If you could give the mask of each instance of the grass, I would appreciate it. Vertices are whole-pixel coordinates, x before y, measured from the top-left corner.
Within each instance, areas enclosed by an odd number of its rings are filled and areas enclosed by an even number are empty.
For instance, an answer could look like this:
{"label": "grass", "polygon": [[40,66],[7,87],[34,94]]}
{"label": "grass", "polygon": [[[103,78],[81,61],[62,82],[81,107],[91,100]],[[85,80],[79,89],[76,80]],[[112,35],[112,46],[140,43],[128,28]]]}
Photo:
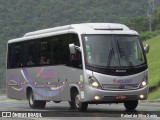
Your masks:
{"label": "grass", "polygon": [[149,100],[160,100],[160,89],[158,89],[155,91],[150,93],[148,97]]}
{"label": "grass", "polygon": [[[160,33],[159,35],[153,38],[149,39],[143,43],[145,44],[149,44],[150,48],[150,50],[148,54],[147,53],[147,58],[149,70],[149,85],[150,87],[153,86],[159,85],[158,84],[160,81]],[[160,89],[158,89],[154,91],[150,93],[149,94],[149,100],[151,100],[160,99]]]}
{"label": "grass", "polygon": [[146,43],[149,44],[150,48],[150,50],[148,54],[147,53],[147,58],[149,70],[149,84],[150,86],[154,86],[158,84],[160,81],[160,35],[157,36],[151,39],[149,39],[143,43],[146,44]]}

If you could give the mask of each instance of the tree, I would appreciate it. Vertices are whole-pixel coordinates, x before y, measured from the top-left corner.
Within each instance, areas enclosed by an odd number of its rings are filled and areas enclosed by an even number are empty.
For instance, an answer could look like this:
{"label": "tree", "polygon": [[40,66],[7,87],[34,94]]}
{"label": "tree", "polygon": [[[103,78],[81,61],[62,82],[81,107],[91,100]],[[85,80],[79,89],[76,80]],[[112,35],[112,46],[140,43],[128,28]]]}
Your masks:
{"label": "tree", "polygon": [[157,30],[160,29],[160,8],[159,8],[155,10],[152,15],[152,24],[153,30]]}
{"label": "tree", "polygon": [[148,31],[149,22],[147,18],[148,17],[136,17],[132,18],[127,21],[126,20],[126,25],[132,29],[137,31],[140,32]]}

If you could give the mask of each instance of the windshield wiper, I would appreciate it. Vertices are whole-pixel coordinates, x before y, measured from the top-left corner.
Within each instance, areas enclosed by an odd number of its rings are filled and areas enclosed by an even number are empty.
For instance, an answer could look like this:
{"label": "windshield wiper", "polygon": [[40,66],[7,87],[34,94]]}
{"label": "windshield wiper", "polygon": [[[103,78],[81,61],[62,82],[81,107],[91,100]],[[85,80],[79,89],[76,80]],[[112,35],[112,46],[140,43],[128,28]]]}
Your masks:
{"label": "windshield wiper", "polygon": [[114,53],[114,48],[111,48],[109,52],[108,60],[107,65],[109,69],[111,61],[112,56]]}
{"label": "windshield wiper", "polygon": [[120,48],[120,46],[118,40],[116,41],[117,43],[118,50],[120,54],[121,59],[123,56],[124,56],[128,62],[130,66],[134,67],[133,66],[133,63],[132,62],[126,53],[123,49],[124,48]]}

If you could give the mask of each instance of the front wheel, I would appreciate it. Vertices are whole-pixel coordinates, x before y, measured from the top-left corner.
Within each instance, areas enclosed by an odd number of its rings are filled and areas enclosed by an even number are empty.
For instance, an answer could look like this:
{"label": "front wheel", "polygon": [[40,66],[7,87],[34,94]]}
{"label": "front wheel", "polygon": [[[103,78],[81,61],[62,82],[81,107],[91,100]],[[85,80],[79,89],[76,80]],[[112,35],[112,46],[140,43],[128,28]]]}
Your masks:
{"label": "front wheel", "polygon": [[62,101],[52,101],[55,103],[60,103]]}
{"label": "front wheel", "polygon": [[132,100],[128,101],[126,101],[125,100],[124,105],[127,110],[135,110],[138,104],[138,100]]}
{"label": "front wheel", "polygon": [[70,109],[75,109],[74,102],[70,101],[69,100]]}
{"label": "front wheel", "polygon": [[30,91],[28,99],[29,104],[31,108],[45,108],[46,102],[46,101],[35,100],[34,96],[33,91]]}
{"label": "front wheel", "polygon": [[88,106],[88,103],[84,102],[81,102],[80,96],[78,92],[75,92],[74,95],[73,103],[75,108],[76,109],[80,111],[86,111]]}

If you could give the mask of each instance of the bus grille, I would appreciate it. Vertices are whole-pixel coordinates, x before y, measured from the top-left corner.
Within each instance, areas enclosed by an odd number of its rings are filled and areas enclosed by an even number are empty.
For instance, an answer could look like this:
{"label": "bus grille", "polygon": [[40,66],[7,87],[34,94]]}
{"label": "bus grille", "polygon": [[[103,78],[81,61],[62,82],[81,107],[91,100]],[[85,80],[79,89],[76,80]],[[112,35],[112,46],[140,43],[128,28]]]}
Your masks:
{"label": "bus grille", "polygon": [[129,90],[138,89],[139,88],[139,84],[102,84],[102,88],[106,90]]}

